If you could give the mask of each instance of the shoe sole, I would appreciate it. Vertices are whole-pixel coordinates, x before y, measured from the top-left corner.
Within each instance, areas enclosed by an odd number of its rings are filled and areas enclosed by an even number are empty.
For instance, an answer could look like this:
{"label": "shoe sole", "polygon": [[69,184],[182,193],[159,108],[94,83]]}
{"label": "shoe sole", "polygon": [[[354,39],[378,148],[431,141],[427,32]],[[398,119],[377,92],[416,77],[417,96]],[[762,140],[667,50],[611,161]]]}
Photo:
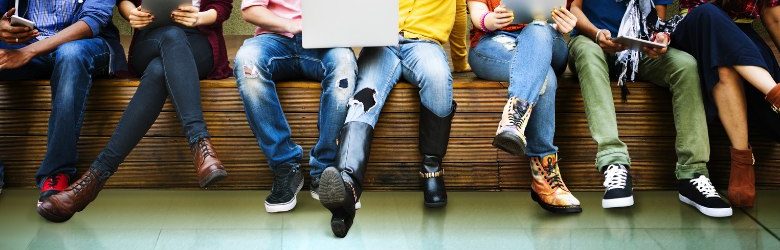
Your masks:
{"label": "shoe sole", "polygon": [[605,208],[614,208],[629,207],[634,205],[634,200],[632,195],[628,197],[609,199],[602,199],[602,207]]}
{"label": "shoe sole", "polygon": [[[319,194],[313,191],[310,191],[311,197],[316,200],[318,201],[320,200],[319,195]],[[362,208],[362,206],[361,201],[357,201],[356,205],[355,203],[355,208],[356,210]]]}
{"label": "shoe sole", "polygon": [[221,169],[217,169],[217,170],[212,171],[207,177],[199,182],[200,187],[202,188],[206,188],[217,182],[221,181],[227,177],[227,173],[225,170]]}
{"label": "shoe sole", "polygon": [[345,184],[341,177],[341,176],[337,169],[333,168],[328,168],[321,174],[319,193],[320,202],[323,206],[332,211],[343,208],[347,195],[345,188]]}
{"label": "shoe sole", "polygon": [[271,213],[273,213],[286,212],[291,210],[294,209],[297,204],[297,195],[303,187],[303,181],[301,181],[298,186],[296,191],[293,197],[290,201],[284,203],[274,204],[268,203],[266,200],[265,205],[266,212]]}
{"label": "shoe sole", "polygon": [[431,203],[427,202],[424,202],[425,207],[430,208],[439,208],[444,207],[448,204],[447,203],[446,201],[442,202],[435,202]]}
{"label": "shoe sole", "polygon": [[41,216],[47,220],[51,222],[60,223],[68,221],[74,215],[66,216],[59,216],[49,212],[48,210],[44,209],[39,205],[36,209],[37,213]]}
{"label": "shoe sole", "polygon": [[551,205],[541,202],[540,198],[535,192],[531,191],[531,195],[532,199],[536,202],[544,209],[550,212],[563,214],[574,213],[580,213],[583,211],[582,210],[581,206],[555,206]]}
{"label": "shoe sole", "polygon": [[520,156],[524,155],[524,151],[525,146],[522,142],[521,138],[509,132],[503,132],[494,137],[492,145],[508,153],[513,155]]}
{"label": "shoe sole", "polygon": [[697,203],[678,193],[679,200],[684,203],[694,207],[703,214],[712,217],[728,217],[732,216],[733,212],[731,208],[711,208],[700,205]]}

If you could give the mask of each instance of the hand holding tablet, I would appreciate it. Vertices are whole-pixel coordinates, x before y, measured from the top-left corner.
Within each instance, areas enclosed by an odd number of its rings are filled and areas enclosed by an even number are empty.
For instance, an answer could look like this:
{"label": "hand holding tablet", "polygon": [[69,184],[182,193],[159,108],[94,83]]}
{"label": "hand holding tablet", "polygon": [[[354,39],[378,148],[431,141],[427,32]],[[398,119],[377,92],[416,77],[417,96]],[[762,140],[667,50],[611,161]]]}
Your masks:
{"label": "hand holding tablet", "polygon": [[[144,0],[139,8],[131,14],[138,14],[141,23],[145,23],[146,24],[139,28],[151,28],[178,24],[174,19],[174,12],[184,6],[192,6],[192,0]],[[181,20],[184,13],[176,16]]]}

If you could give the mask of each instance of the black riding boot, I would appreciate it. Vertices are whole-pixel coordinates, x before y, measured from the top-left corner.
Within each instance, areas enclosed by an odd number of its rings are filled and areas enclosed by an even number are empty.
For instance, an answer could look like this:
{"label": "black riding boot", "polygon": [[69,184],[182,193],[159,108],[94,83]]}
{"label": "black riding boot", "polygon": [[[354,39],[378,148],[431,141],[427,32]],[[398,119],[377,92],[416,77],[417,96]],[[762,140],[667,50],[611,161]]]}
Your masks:
{"label": "black riding boot", "polygon": [[343,126],[340,132],[339,147],[336,158],[337,162],[335,167],[332,166],[325,169],[320,178],[319,188],[320,202],[332,212],[331,225],[333,233],[338,237],[342,238],[346,236],[353,222],[356,211],[355,204],[360,198],[362,191],[362,183],[369,156],[371,139],[373,135],[373,128],[368,124],[361,122],[349,122]]}
{"label": "black riding boot", "polygon": [[447,201],[447,196],[444,182],[443,169],[441,165],[447,149],[452,120],[456,110],[457,104],[453,101],[451,113],[445,117],[439,117],[424,106],[421,106],[419,129],[419,147],[423,157],[422,164],[420,170],[424,195],[424,203],[426,207],[442,207],[446,205]]}

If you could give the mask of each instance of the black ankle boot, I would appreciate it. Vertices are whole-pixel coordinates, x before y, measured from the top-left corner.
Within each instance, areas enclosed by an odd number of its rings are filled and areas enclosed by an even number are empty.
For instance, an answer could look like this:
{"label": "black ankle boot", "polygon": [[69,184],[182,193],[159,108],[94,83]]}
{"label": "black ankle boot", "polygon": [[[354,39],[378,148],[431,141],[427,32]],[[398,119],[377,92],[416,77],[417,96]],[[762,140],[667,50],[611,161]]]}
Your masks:
{"label": "black ankle boot", "polygon": [[345,237],[353,223],[356,211],[355,205],[360,198],[362,191],[362,183],[365,171],[366,164],[369,158],[371,140],[373,135],[373,128],[368,124],[361,122],[349,122],[342,127],[339,140],[339,147],[336,158],[337,162],[336,167],[332,166],[325,169],[320,178],[319,194],[320,202],[332,212],[331,227],[334,235],[341,238]]}
{"label": "black ankle boot", "polygon": [[451,113],[445,117],[439,117],[424,106],[421,106],[419,130],[419,147],[423,157],[422,164],[420,170],[424,195],[424,203],[426,207],[442,207],[446,205],[447,201],[447,197],[444,180],[443,169],[441,165],[447,149],[452,120],[456,110],[457,104],[453,101]]}

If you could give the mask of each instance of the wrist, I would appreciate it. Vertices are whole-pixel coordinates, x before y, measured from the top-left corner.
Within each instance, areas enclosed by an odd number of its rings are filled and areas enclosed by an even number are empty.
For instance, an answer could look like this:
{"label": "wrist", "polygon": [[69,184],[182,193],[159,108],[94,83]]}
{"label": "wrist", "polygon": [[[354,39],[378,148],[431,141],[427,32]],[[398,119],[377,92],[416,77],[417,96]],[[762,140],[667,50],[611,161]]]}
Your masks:
{"label": "wrist", "polygon": [[202,25],[201,19],[202,20],[204,19],[202,18],[205,14],[205,12],[198,12],[195,16],[195,21],[193,25],[195,27]]}
{"label": "wrist", "polygon": [[605,30],[604,29],[600,29],[595,33],[594,37],[594,41],[598,42],[596,43],[600,42],[600,38],[602,35],[606,35],[604,33]]}
{"label": "wrist", "polygon": [[480,25],[480,29],[484,32],[490,32],[491,30],[487,28],[486,23],[486,17],[493,12],[487,11],[481,17]]}

